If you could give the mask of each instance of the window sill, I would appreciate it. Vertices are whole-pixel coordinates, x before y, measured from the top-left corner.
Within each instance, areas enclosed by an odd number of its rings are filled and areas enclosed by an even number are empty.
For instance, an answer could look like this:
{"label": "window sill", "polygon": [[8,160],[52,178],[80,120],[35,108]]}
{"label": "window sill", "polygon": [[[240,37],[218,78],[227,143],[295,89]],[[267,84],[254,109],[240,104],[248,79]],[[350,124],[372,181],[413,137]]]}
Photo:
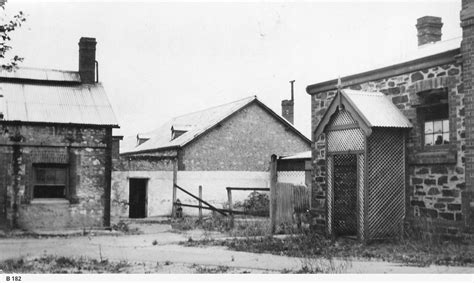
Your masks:
{"label": "window sill", "polygon": [[457,164],[457,153],[455,145],[447,145],[442,147],[432,148],[426,148],[422,151],[415,154],[409,156],[409,164],[419,165],[422,164]]}
{"label": "window sill", "polygon": [[47,198],[39,198],[31,200],[30,204],[65,204],[69,205],[70,204],[69,200],[65,199]]}

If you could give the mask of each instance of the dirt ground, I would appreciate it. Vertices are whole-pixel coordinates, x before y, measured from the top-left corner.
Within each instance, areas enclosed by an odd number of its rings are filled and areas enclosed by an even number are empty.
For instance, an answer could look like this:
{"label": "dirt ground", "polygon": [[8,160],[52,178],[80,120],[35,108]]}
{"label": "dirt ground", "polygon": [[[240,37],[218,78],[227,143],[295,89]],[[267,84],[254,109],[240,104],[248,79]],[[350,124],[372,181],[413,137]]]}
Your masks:
{"label": "dirt ground", "polygon": [[215,246],[201,247],[186,247],[178,243],[190,239],[197,240],[213,238],[225,238],[227,235],[196,230],[184,232],[173,232],[169,224],[143,223],[134,225],[145,233],[139,235],[101,236],[52,237],[38,238],[25,237],[5,238],[0,238],[0,261],[17,258],[23,258],[30,260],[46,256],[85,257],[98,260],[123,261],[130,263],[130,267],[123,270],[124,273],[288,273],[300,271],[303,266],[316,265],[324,272],[337,273],[473,273],[472,267],[456,267],[432,265],[427,267],[408,266],[389,262],[336,259],[330,261],[325,259],[308,259],[266,254],[231,251],[224,247]]}

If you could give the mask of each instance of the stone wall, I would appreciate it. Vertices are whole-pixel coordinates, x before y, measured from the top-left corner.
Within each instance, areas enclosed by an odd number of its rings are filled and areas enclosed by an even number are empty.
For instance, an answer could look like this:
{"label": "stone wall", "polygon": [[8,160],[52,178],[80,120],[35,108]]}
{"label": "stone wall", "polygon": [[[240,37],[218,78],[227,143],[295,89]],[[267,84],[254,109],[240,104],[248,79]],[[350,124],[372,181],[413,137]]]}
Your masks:
{"label": "stone wall", "polygon": [[[458,62],[429,68],[375,81],[371,81],[346,87],[357,90],[382,92],[396,105],[413,124],[414,128],[410,130],[407,142],[408,171],[407,186],[407,219],[414,221],[423,220],[427,218],[434,223],[448,223],[449,229],[455,229],[459,234],[463,218],[461,205],[462,201],[461,194],[465,188],[465,133],[464,116],[465,118],[463,84],[461,74],[461,66]],[[440,150],[428,150],[422,146],[422,125],[418,122],[416,106],[420,104],[418,92],[441,87],[446,87],[448,91],[449,112],[450,120],[450,145],[444,147]],[[325,197],[326,185],[325,150],[324,133],[319,137],[312,137],[315,142],[312,146],[313,158],[313,183],[312,204],[315,215],[314,224],[324,228],[325,220]],[[336,93],[336,90],[312,94],[312,133],[314,131]]]}
{"label": "stone wall", "polygon": [[[0,203],[0,210],[7,219],[10,227],[26,229],[45,229],[68,228],[101,227],[107,220],[108,216],[106,212],[107,192],[108,174],[107,166],[110,166],[111,130],[107,128],[54,125],[14,125],[5,123],[0,125],[0,187],[6,191],[6,200]],[[65,199],[47,199],[33,198],[34,164],[60,164],[67,169],[67,195]]]}
{"label": "stone wall", "polygon": [[471,228],[470,232],[474,234],[474,115],[472,115],[474,111],[474,83],[473,79],[474,73],[474,64],[473,60],[474,56],[474,0],[462,0],[462,9],[460,14],[462,31],[461,53],[463,64],[463,84],[465,87],[466,113],[472,113],[466,116],[465,124],[466,130],[466,189],[462,191],[462,197],[464,202],[463,209],[463,213],[465,224],[466,226]]}
{"label": "stone wall", "polygon": [[223,122],[217,127],[195,141],[189,144],[180,152],[179,163],[179,170],[188,171],[212,171],[216,170],[231,171],[268,171],[270,158],[271,154],[284,155],[289,155],[310,150],[310,145],[303,139],[288,128],[258,105],[254,103],[240,111],[229,119]]}

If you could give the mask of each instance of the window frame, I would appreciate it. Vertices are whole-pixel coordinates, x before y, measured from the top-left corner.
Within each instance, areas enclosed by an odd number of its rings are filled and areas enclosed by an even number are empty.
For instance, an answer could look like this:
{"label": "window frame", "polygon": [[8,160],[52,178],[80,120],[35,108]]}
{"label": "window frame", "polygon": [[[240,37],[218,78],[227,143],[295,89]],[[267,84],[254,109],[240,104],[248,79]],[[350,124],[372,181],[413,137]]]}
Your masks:
{"label": "window frame", "polygon": [[[68,200],[70,190],[69,185],[69,167],[67,164],[51,163],[36,163],[32,165],[32,169],[33,177],[31,185],[31,200]],[[52,184],[44,183],[38,183],[37,175],[38,177],[38,169],[59,169],[64,171],[64,184],[55,184],[57,183]],[[64,197],[39,197],[35,196],[35,186],[46,186],[44,187],[53,186],[64,186]]]}
{"label": "window frame", "polygon": [[[421,148],[424,150],[430,150],[445,149],[450,148],[453,141],[452,136],[451,118],[450,116],[449,103],[447,102],[445,103],[440,103],[425,105],[418,107],[418,111],[420,127],[421,131]],[[449,143],[427,145],[426,142],[426,138],[425,127],[427,122],[435,122],[440,120],[442,123],[442,130],[441,134],[443,135],[447,133],[449,137]],[[443,121],[448,121],[448,129],[446,132],[444,129]],[[445,115],[439,114],[439,110],[445,107],[447,108],[442,110],[445,111]],[[427,115],[428,109],[432,112],[436,112],[438,114],[428,113]],[[433,135],[436,136],[433,129]]]}
{"label": "window frame", "polygon": [[[408,155],[408,161],[410,165],[456,164],[458,161],[458,140],[456,127],[457,119],[457,94],[454,90],[458,79],[454,76],[442,76],[422,80],[415,82],[412,89],[410,89],[411,105],[415,111],[414,127],[409,142],[413,144],[413,154]],[[441,103],[448,106],[449,131],[450,143],[448,144],[429,146],[424,146],[424,121],[427,120],[425,108]]]}

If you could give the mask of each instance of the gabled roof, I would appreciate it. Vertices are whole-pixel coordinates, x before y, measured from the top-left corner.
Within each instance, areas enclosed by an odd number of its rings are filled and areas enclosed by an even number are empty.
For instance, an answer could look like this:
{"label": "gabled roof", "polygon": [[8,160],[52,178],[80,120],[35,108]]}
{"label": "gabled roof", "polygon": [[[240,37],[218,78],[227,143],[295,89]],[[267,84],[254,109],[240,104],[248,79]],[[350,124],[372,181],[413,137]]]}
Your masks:
{"label": "gabled roof", "polygon": [[[300,132],[290,123],[258,100],[256,96],[253,96],[222,105],[180,116],[173,118],[154,131],[144,134],[152,138],[138,146],[124,145],[120,153],[129,154],[144,152],[157,151],[166,149],[182,147],[193,141],[236,113],[253,103],[256,103],[290,129],[310,144],[310,140]],[[171,136],[171,128],[173,127],[187,131],[173,140]]]}
{"label": "gabled roof", "polygon": [[358,123],[363,132],[368,136],[370,135],[373,127],[392,128],[412,128],[412,124],[410,122],[401,112],[383,93],[377,92],[368,92],[345,89],[338,92],[332,101],[320,122],[315,130],[315,136],[317,137],[322,133],[329,122],[331,117],[338,109],[342,104],[345,108]]}
{"label": "gabled roof", "polygon": [[40,123],[51,123],[93,125],[105,125],[118,128],[118,123],[104,89],[100,83],[90,84],[81,84],[78,72],[48,70],[20,68],[12,72],[0,71],[0,111],[3,115],[2,121],[14,121]]}

